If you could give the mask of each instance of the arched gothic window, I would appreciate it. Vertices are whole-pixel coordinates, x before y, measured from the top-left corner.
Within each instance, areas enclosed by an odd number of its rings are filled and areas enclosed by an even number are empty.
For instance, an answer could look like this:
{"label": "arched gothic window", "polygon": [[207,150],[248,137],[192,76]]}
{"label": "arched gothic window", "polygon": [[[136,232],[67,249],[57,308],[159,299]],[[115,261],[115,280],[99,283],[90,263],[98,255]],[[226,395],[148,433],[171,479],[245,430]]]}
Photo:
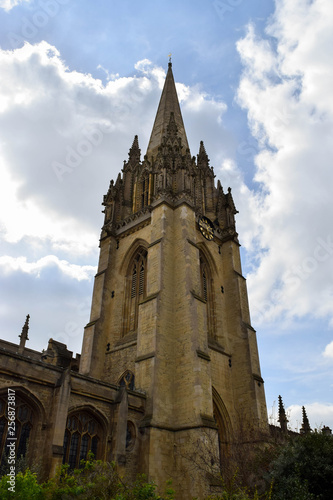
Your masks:
{"label": "arched gothic window", "polygon": [[127,370],[122,376],[119,382],[119,386],[121,387],[125,386],[126,388],[130,390],[134,390],[135,386],[135,377],[133,373],[131,371]]}
{"label": "arched gothic window", "polygon": [[90,451],[94,454],[95,458],[98,458],[102,435],[102,430],[100,424],[89,412],[81,411],[68,416],[63,445],[63,463],[68,463],[71,469],[79,467],[81,460],[86,460],[87,458],[88,451]]}
{"label": "arched gothic window", "polygon": [[232,436],[232,427],[230,418],[226,408],[223,402],[215,388],[213,386],[212,390],[213,396],[213,415],[215,422],[217,426],[218,434],[218,449],[221,471],[228,458],[230,451],[230,443]]}
{"label": "arched gothic window", "polygon": [[[12,436],[16,438],[16,457],[18,458],[26,456],[29,437],[30,437],[35,422],[35,418],[33,410],[31,406],[16,393],[13,400],[11,398],[11,393],[5,396],[0,398],[0,447],[1,467],[5,463],[9,450],[7,440],[7,434],[11,435],[11,429],[13,429],[14,435]],[[11,414],[14,410],[15,414],[15,427],[11,425]],[[11,400],[15,402],[15,406],[11,404]]]}
{"label": "arched gothic window", "polygon": [[215,337],[215,327],[214,304],[214,296],[210,269],[206,260],[202,254],[200,257],[200,266],[201,288],[201,295],[206,303],[207,327],[207,333],[209,337]]}
{"label": "arched gothic window", "polygon": [[147,251],[141,248],[135,255],[131,262],[127,276],[127,285],[125,307],[124,316],[125,320],[124,325],[124,334],[137,331],[138,311],[139,302],[145,297],[146,293],[147,258]]}

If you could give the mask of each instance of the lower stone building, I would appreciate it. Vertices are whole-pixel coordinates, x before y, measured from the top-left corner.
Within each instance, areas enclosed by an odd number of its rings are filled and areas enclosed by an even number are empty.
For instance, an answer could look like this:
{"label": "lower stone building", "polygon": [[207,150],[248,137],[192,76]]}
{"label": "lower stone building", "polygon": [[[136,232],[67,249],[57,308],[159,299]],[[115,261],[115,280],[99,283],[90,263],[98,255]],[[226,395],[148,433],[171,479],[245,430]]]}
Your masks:
{"label": "lower stone building", "polygon": [[138,473],[145,473],[163,489],[166,479],[172,478],[181,498],[202,497],[214,487],[210,474],[198,461],[222,468],[226,466],[231,445],[236,440],[248,445],[250,435],[253,439],[268,432],[267,413],[255,331],[251,325],[245,279],[242,274],[238,238],[235,223],[236,210],[230,187],[225,193],[219,180],[215,186],[215,175],[202,141],[196,158],[191,156],[176,91],[170,62],[146,155],[142,159],[137,135],[129,151],[129,155],[115,183],[111,182],[103,201],[105,217],[100,240],[100,257],[94,286],[90,319],[85,329],[81,356],[74,359],[66,346],[51,339],[45,352],[39,353],[26,348],[28,318],[22,332],[20,345],[0,342],[0,442],[3,461],[8,423],[6,412],[8,388],[16,392],[17,454],[24,455],[29,446],[30,461],[41,460],[45,474],[54,474],[56,467],[64,462],[75,468],[90,449],[98,459],[114,460],[125,474],[132,478]]}
{"label": "lower stone building", "polygon": [[0,392],[0,446],[2,472],[7,466],[7,453],[8,399],[15,395],[15,432],[17,440],[16,449],[17,458],[28,456],[29,462],[41,468],[43,476],[47,477],[54,474],[58,466],[64,462],[69,463],[71,468],[78,467],[81,459],[86,459],[88,450],[92,451],[96,458],[109,461],[115,460],[120,464],[126,464],[126,452],[131,452],[131,467],[128,472],[133,479],[138,472],[139,451],[134,434],[145,413],[146,396],[138,391],[133,391],[127,372],[118,384],[110,384],[78,373],[79,357],[72,359],[72,352],[67,350],[65,345],[50,339],[47,352],[39,352],[26,348],[20,354],[19,346],[2,340],[0,344],[1,387]]}

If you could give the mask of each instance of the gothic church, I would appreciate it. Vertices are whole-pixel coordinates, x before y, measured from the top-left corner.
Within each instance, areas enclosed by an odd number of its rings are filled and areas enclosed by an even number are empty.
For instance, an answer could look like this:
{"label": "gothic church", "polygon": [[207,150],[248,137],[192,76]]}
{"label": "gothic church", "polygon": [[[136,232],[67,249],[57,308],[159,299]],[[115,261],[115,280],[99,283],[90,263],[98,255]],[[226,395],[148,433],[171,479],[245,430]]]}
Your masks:
{"label": "gothic church", "polygon": [[100,257],[94,285],[90,319],[85,329],[81,356],[74,358],[65,345],[50,339],[47,350],[41,353],[26,348],[29,317],[22,330],[20,345],[0,340],[0,451],[4,463],[7,426],[6,408],[8,387],[15,390],[17,402],[17,455],[25,455],[29,447],[29,460],[42,459],[45,476],[54,474],[57,466],[65,461],[75,468],[91,449],[97,458],[114,461],[130,479],[143,472],[163,488],[166,480],[172,477],[175,489],[182,492],[181,499],[203,496],[210,491],[210,475],[191,474],[190,458],[198,443],[209,442],[222,466],[234,436],[243,425],[266,432],[268,427],[263,381],[261,377],[255,330],[251,327],[246,285],[241,268],[238,236],[235,226],[236,210],[230,187],[225,193],[219,180],[215,187],[213,170],[202,141],[197,157],[191,157],[174,81],[170,62],[146,154],[142,159],[137,135],[130,149],[128,159],[115,183],[111,182],[103,201],[105,217],[100,239]]}

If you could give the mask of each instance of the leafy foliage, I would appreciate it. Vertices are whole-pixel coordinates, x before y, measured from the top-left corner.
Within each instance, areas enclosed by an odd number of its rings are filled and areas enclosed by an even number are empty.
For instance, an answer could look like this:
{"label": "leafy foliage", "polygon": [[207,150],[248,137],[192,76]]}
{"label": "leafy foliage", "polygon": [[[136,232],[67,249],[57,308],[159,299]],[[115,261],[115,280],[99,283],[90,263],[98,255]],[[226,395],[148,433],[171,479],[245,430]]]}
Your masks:
{"label": "leafy foliage", "polygon": [[273,496],[273,500],[286,500],[291,498],[294,500],[331,500],[333,497],[333,436],[328,436],[321,433],[313,432],[295,438],[282,448],[281,452],[276,460],[272,463],[271,467],[270,478],[274,481]]}
{"label": "leafy foliage", "polygon": [[[255,487],[250,488],[245,486],[239,480],[239,474],[237,470],[227,483],[220,477],[221,493],[207,497],[207,500],[331,500],[333,496],[333,436],[328,436],[317,432],[295,437],[286,444],[274,447],[266,446],[253,462],[257,472],[256,480],[262,480],[262,473],[266,474],[266,486],[259,494]],[[171,481],[167,482],[166,488],[163,497],[157,493],[155,484],[147,479],[144,475],[138,476],[134,484],[126,484],[117,471],[114,463],[108,463],[96,460],[90,455],[87,460],[81,462],[81,468],[70,471],[67,465],[62,466],[55,477],[42,484],[38,483],[37,474],[30,471],[18,472],[15,482],[15,493],[9,491],[8,476],[4,475],[0,481],[0,498],[4,500],[70,500],[79,498],[85,500],[174,500],[175,496]]]}
{"label": "leafy foliage", "polygon": [[2,476],[0,483],[0,498],[3,500],[11,500],[15,497],[15,500],[43,500],[44,498],[43,487],[37,483],[37,479],[36,474],[33,474],[28,468],[24,473],[20,472],[17,475],[15,481],[15,493],[9,489],[10,485],[8,482],[9,479],[7,475]]}

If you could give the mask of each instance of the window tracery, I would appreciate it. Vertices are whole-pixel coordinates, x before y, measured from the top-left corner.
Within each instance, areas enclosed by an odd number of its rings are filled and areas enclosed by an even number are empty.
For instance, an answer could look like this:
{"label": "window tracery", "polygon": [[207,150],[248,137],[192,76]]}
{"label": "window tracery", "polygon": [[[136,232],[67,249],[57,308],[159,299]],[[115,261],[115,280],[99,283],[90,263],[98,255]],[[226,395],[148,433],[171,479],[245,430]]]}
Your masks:
{"label": "window tracery", "polygon": [[[16,457],[18,458],[26,456],[29,439],[32,433],[32,430],[36,420],[33,409],[29,404],[16,393],[15,398],[15,427],[16,449]],[[8,411],[11,407],[8,406],[7,398],[1,396],[0,401],[0,449],[1,465],[5,464],[9,449],[6,445],[6,441],[8,430],[8,425],[9,421],[8,416]]]}
{"label": "window tracery", "polygon": [[95,458],[98,458],[99,451],[102,434],[102,430],[100,425],[96,419],[88,412],[84,411],[78,412],[68,416],[64,438],[63,449],[63,463],[68,463],[71,469],[79,467],[81,460],[86,460],[89,450],[93,453]]}
{"label": "window tracery", "polygon": [[125,386],[126,388],[130,390],[134,390],[135,384],[135,377],[132,371],[127,370],[123,375],[120,380],[119,382],[119,386],[121,387]]}
{"label": "window tracery", "polygon": [[124,316],[125,320],[124,327],[124,334],[131,332],[135,332],[137,328],[138,316],[138,310],[139,302],[145,297],[146,293],[147,258],[147,251],[141,248],[135,255],[130,265],[126,280],[127,280],[127,286]]}

